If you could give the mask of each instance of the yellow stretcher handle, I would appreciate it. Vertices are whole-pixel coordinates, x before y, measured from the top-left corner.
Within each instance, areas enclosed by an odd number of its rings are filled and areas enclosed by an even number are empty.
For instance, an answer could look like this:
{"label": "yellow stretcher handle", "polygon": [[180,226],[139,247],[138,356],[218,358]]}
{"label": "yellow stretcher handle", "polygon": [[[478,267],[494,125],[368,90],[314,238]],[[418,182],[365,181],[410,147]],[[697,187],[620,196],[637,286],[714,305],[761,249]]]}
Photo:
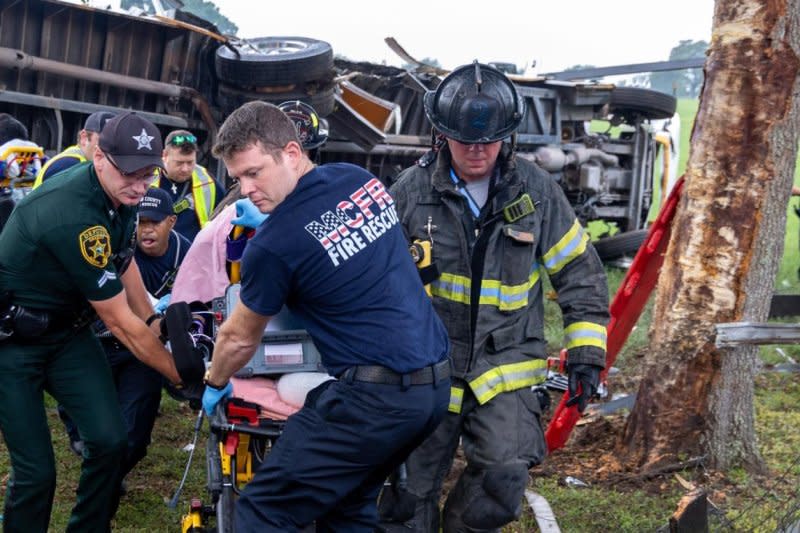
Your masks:
{"label": "yellow stretcher handle", "polygon": [[[235,284],[241,282],[241,260],[232,261],[230,267],[230,280],[231,284]],[[234,225],[232,235],[233,239],[237,239],[244,233],[245,229],[244,226]]]}

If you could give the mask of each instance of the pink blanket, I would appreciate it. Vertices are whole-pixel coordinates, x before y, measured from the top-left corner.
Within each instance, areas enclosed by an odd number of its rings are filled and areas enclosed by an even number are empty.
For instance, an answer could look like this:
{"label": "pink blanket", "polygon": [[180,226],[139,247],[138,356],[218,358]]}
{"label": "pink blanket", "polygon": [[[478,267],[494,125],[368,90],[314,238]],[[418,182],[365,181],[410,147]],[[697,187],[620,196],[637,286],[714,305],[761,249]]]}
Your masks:
{"label": "pink blanket", "polygon": [[233,396],[255,403],[262,407],[261,416],[267,418],[282,420],[298,411],[299,409],[282,401],[278,395],[276,382],[272,379],[264,377],[254,377],[245,379],[233,378],[231,380],[233,387]]}
{"label": "pink blanket", "polygon": [[226,287],[230,284],[226,269],[226,240],[232,228],[231,220],[236,216],[235,204],[231,204],[224,209],[197,234],[179,269],[172,291],[171,303],[183,301],[189,303],[194,301],[209,302],[214,298],[224,296]]}

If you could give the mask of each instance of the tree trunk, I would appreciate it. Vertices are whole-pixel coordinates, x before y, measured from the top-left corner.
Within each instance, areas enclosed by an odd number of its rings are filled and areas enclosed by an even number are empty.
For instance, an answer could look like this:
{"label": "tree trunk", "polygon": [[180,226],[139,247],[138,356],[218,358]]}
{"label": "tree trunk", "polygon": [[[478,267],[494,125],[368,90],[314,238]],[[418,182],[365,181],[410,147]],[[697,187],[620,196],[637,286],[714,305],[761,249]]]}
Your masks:
{"label": "tree trunk", "polygon": [[754,433],[753,379],[759,365],[757,347],[715,348],[715,324],[739,321],[766,322],[774,281],[782,254],[786,209],[795,166],[800,105],[798,97],[800,64],[800,0],[716,0],[711,44],[705,67],[705,79],[686,172],[687,181],[677,211],[657,290],[644,377],[620,444],[636,466],[645,470],[690,457],[705,455],[710,465],[723,469],[735,464],[757,471],[763,468]]}

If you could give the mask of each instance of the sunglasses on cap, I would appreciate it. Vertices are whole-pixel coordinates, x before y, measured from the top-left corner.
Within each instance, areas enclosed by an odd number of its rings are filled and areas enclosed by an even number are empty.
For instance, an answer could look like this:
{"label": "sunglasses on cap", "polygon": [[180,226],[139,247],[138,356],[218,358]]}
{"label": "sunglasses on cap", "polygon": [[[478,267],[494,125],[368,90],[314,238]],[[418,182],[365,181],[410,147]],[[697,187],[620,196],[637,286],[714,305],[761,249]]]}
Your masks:
{"label": "sunglasses on cap", "polygon": [[180,146],[187,144],[196,144],[197,140],[196,136],[191,134],[186,135],[180,134],[181,135],[176,135],[169,140],[168,143],[169,145]]}

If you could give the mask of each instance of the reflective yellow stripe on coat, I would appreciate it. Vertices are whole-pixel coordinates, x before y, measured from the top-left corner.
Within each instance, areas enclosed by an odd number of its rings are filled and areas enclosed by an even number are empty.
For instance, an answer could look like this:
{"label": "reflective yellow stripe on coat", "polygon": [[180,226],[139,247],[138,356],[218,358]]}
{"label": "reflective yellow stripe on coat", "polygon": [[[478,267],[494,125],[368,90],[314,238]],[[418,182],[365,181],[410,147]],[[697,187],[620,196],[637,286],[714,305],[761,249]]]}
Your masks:
{"label": "reflective yellow stripe on coat", "polygon": [[[499,280],[486,279],[482,281],[479,305],[492,305],[503,311],[510,311],[526,307],[528,303],[528,296],[530,291],[540,279],[539,267],[538,263],[534,263],[528,281],[518,285],[505,285]],[[468,277],[449,273],[443,273],[440,277],[431,283],[431,291],[432,295],[460,303],[470,304],[471,281]]]}
{"label": "reflective yellow stripe on coat", "polygon": [[479,403],[484,404],[500,393],[509,392],[540,383],[544,381],[545,377],[546,360],[540,359],[533,359],[519,362],[500,365],[491,369],[469,382],[470,387]]}
{"label": "reflective yellow stripe on coat", "polygon": [[556,274],[574,259],[585,252],[589,237],[585,232],[577,219],[576,219],[572,226],[554,246],[544,254],[543,258],[545,267],[550,275]]}
{"label": "reflective yellow stripe on coat", "polygon": [[566,348],[570,349],[583,346],[593,346],[601,349],[605,351],[606,347],[607,336],[606,327],[601,325],[589,322],[576,322],[567,326],[564,331]]}
{"label": "reflective yellow stripe on coat", "polygon": [[464,389],[456,386],[451,386],[450,393],[450,399],[448,407],[448,411],[456,414],[460,413],[463,401]]}

